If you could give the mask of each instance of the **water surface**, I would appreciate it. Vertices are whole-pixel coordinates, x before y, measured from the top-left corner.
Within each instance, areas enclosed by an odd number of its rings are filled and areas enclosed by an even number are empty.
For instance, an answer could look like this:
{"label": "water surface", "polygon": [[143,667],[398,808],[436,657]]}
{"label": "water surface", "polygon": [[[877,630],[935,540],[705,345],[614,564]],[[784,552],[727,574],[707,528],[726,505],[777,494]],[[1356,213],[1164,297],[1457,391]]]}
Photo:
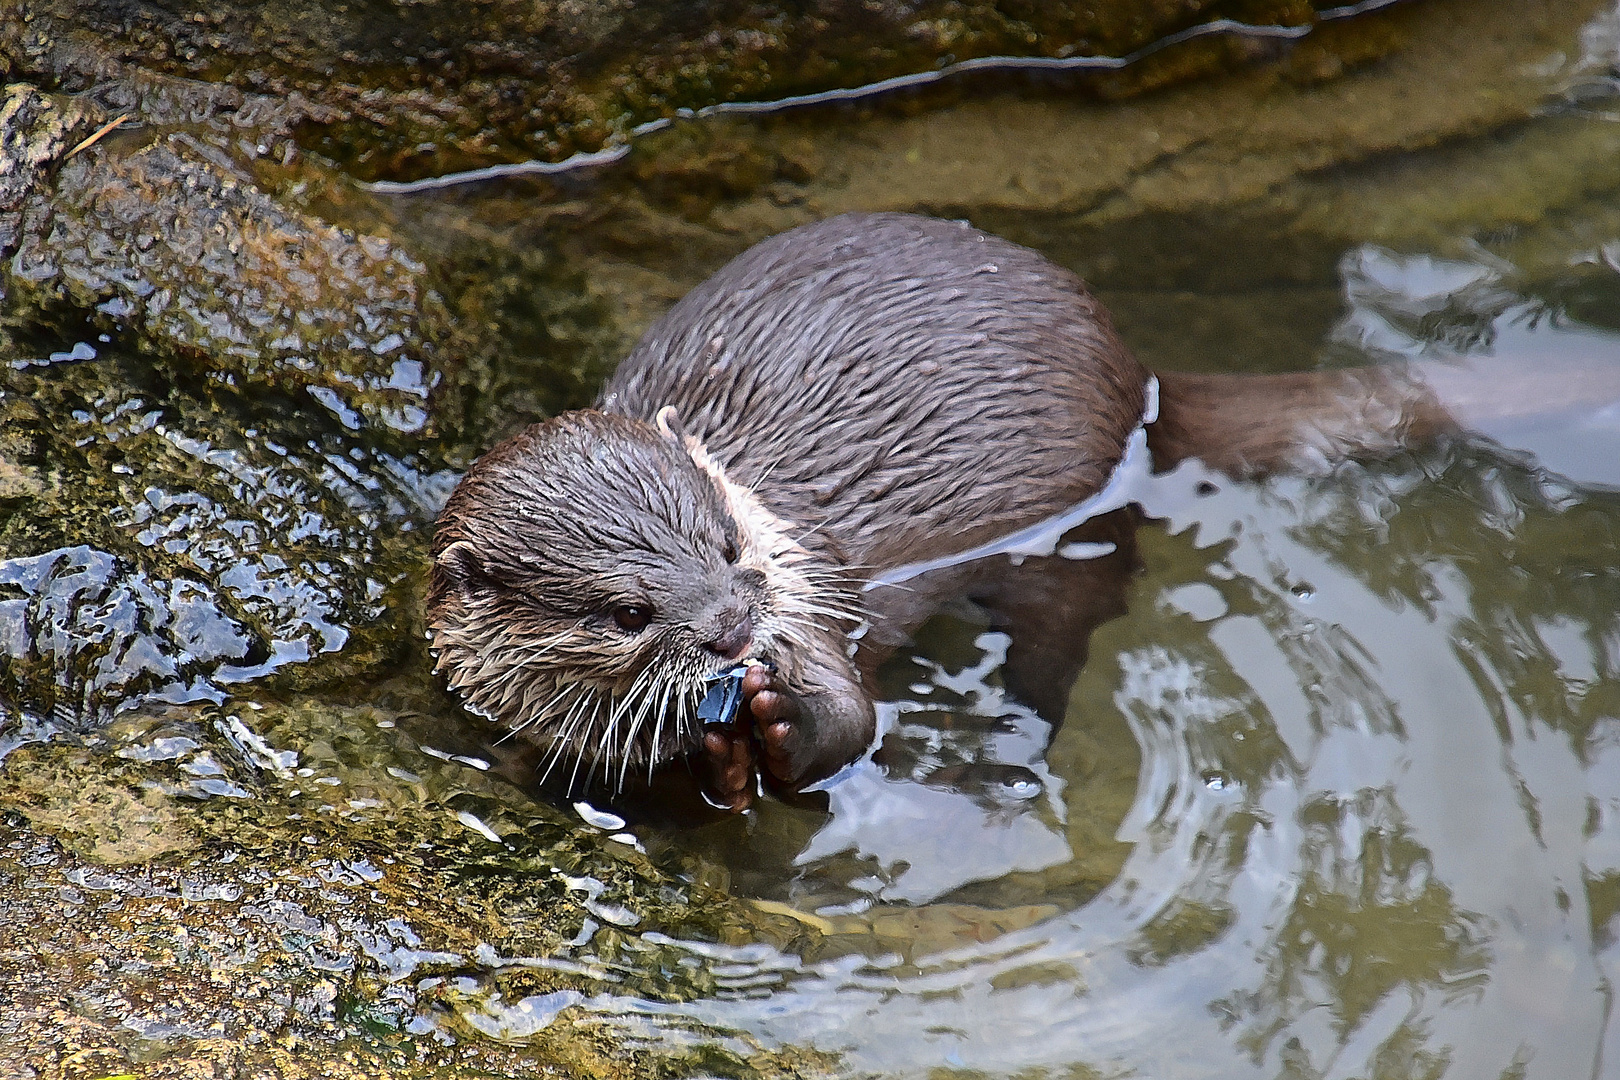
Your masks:
{"label": "water surface", "polygon": [[[842,1052],[850,1070],[900,1074],[1231,1076],[1604,1076],[1617,1065],[1610,1020],[1620,722],[1620,568],[1620,408],[1599,404],[1492,425],[1486,433],[1316,477],[1235,483],[1191,465],[1139,485],[1138,574],[1128,583],[1127,613],[1098,630],[1059,724],[1006,689],[1008,640],[971,604],[936,618],[884,672],[883,748],[828,787],[830,815],[768,803],[748,820],[647,836],[657,849],[699,850],[728,869],[734,890],[791,906],[831,933],[809,954],[739,963],[735,993],[681,1007],[688,1016]],[[1588,108],[1550,108],[1547,115],[1437,148],[1324,171],[1232,205],[1125,216],[968,206],[966,217],[1047,252],[1092,280],[1147,363],[1238,371],[1472,358],[1524,373],[1563,363],[1620,366],[1620,283],[1616,279],[1612,124]],[[1500,191],[1483,203],[1468,192],[1495,181]]]}

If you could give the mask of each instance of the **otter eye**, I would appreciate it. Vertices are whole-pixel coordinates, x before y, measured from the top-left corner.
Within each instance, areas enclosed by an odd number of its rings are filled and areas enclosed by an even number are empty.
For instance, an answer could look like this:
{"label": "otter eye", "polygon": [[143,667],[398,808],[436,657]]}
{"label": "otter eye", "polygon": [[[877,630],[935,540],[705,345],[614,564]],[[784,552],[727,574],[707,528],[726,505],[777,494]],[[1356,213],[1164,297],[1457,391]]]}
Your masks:
{"label": "otter eye", "polygon": [[650,622],[652,615],[652,609],[648,606],[633,604],[622,604],[614,607],[611,611],[612,618],[617,626],[622,630],[629,632],[634,632],[642,629]]}
{"label": "otter eye", "polygon": [[724,545],[723,552],[723,557],[728,564],[734,564],[737,560],[739,556],[738,548],[734,540],[727,538]]}

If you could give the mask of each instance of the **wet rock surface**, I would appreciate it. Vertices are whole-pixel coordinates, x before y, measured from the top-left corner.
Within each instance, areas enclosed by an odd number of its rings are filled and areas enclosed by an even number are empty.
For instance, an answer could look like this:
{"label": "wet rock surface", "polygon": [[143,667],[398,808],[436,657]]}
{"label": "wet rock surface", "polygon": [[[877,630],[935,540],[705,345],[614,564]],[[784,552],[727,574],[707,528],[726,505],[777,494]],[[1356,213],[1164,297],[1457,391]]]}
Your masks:
{"label": "wet rock surface", "polygon": [[[0,522],[0,542],[12,556],[0,569],[0,691],[16,708],[72,725],[93,725],[143,701],[221,700],[227,688],[326,653],[338,672],[361,670],[399,652],[411,629],[409,594],[401,591],[416,558],[411,530],[427,521],[447,480],[410,453],[391,455],[274,394],[251,406],[227,386],[171,379],[115,342],[78,342],[78,351],[19,361],[0,371],[0,408],[8,457],[20,478]],[[266,399],[283,402],[282,423],[262,406]]]}
{"label": "wet rock surface", "polygon": [[[283,102],[303,141],[362,177],[405,178],[473,165],[596,150],[637,124],[720,102],[772,99],[864,84],[983,55],[1053,56],[1125,54],[1190,25],[1224,16],[1262,24],[1306,25],[1315,15],[1306,0],[1128,0],[1107,4],[828,2],[792,7],[723,0],[676,6],[629,0],[574,0],[564,3],[493,2],[472,6],[435,0],[379,9],[367,4],[213,2],[183,5],[7,1],[14,14],[0,42],[15,77],[29,77],[72,90],[110,74],[179,77],[215,83],[244,103],[263,98]],[[1179,58],[1175,65],[1111,77],[1113,90],[1216,69],[1232,59],[1225,48]]]}
{"label": "wet rock surface", "polygon": [[424,266],[393,248],[386,238],[344,230],[282,207],[204,141],[180,131],[119,149],[103,143],[74,154],[63,146],[63,132],[75,131],[73,106],[53,110],[37,90],[14,87],[4,107],[13,117],[0,138],[25,144],[25,160],[56,153],[32,166],[28,192],[12,198],[15,228],[0,244],[7,261],[7,320],[10,325],[71,327],[88,334],[126,334],[163,366],[246,392],[302,390],[324,403],[351,429],[367,419],[406,433],[422,429],[433,343],[423,340]]}
{"label": "wet rock surface", "polygon": [[[106,120],[97,108],[13,84],[0,107],[0,137],[19,167],[8,171],[0,236],[3,257],[0,392],[4,570],[0,693],[14,708],[71,722],[95,722],[152,696],[172,702],[222,697],[221,687],[348,645],[351,629],[377,623],[408,566],[396,537],[431,517],[436,466],[420,452],[433,352],[424,338],[424,268],[378,237],[343,230],[276,203],[216,152],[184,133],[124,146],[106,142],[72,149]],[[354,655],[392,651],[375,638]]]}
{"label": "wet rock surface", "polygon": [[[681,941],[752,942],[772,922],[700,884],[666,875],[628,845],[533,802],[445,752],[423,753],[400,713],[296,703],[265,710],[178,711],[122,721],[85,746],[59,743],[17,750],[0,776],[0,886],[8,915],[0,947],[11,977],[0,991],[0,1041],[6,1061],[45,1076],[111,1075],[137,1068],[144,1074],[181,1077],[210,1064],[246,1075],[315,1076],[331,1061],[347,1075],[381,1067],[439,1069],[466,1062],[465,1040],[479,1047],[471,1075],[506,1075],[541,1062],[567,1076],[685,1075],[720,1069],[731,1075],[798,1076],[818,1073],[828,1059],[787,1060],[720,1033],[693,1051],[637,1045],[590,1016],[590,1000],[606,988],[670,1002],[715,992],[725,968]],[[563,1011],[581,1023],[547,1027]]]}

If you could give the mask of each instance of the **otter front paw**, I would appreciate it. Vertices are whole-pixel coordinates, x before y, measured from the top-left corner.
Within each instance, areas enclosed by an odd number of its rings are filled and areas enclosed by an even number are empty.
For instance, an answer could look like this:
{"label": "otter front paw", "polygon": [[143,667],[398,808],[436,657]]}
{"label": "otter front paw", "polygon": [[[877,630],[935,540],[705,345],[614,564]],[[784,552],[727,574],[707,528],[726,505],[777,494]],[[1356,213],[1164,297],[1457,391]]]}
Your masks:
{"label": "otter front paw", "polygon": [[764,662],[748,661],[745,668],[734,669],[710,680],[717,685],[700,705],[699,716],[705,721],[704,754],[708,774],[706,792],[711,802],[734,811],[746,810],[762,782],[775,790],[795,791],[826,778],[859,756],[874,737],[875,719],[872,703],[853,676],[844,680],[827,679],[828,689],[802,693],[789,689],[780,675]]}
{"label": "otter front paw", "polygon": [[780,786],[793,786],[803,772],[803,767],[795,767],[795,760],[802,740],[799,727],[802,711],[797,697],[781,685],[773,671],[762,664],[753,664],[748,668],[741,687],[747,711],[754,721],[760,754],[760,765],[769,780]]}
{"label": "otter front paw", "polygon": [[764,663],[748,662],[746,667],[717,676],[698,713],[706,723],[703,744],[707,776],[705,795],[711,803],[738,813],[749,808],[761,781],[774,788],[791,787],[803,769],[794,765],[802,740],[797,724],[801,711],[796,697],[778,682],[773,670]]}
{"label": "otter front paw", "polygon": [[800,725],[802,714],[797,696],[780,683],[774,671],[762,664],[752,664],[742,679],[742,693],[760,751],[760,766],[767,780],[777,787],[794,787],[804,770],[798,758],[802,736]]}
{"label": "otter front paw", "polygon": [[746,810],[752,803],[755,787],[755,755],[752,736],[745,721],[734,724],[710,726],[703,735],[704,757],[708,772],[705,795],[712,804],[736,813]]}

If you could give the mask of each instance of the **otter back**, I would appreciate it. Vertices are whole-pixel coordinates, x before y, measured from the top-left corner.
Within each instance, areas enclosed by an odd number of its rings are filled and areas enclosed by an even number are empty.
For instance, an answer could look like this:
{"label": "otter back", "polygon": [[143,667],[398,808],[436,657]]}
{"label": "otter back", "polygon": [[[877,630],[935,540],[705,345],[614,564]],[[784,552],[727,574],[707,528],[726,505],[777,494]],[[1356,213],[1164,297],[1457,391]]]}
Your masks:
{"label": "otter back", "polygon": [[960,223],[886,213],[847,215],[791,231],[753,246],[689,294],[649,331],[605,388],[601,408],[651,422],[662,406],[673,405],[686,432],[700,439],[726,472],[784,518],[814,528],[852,564],[878,568],[945,555],[1041,519],[1098,491],[1119,460],[1128,435],[1143,417],[1146,374],[1118,338],[1107,315],[1077,277],[1033,252]]}

